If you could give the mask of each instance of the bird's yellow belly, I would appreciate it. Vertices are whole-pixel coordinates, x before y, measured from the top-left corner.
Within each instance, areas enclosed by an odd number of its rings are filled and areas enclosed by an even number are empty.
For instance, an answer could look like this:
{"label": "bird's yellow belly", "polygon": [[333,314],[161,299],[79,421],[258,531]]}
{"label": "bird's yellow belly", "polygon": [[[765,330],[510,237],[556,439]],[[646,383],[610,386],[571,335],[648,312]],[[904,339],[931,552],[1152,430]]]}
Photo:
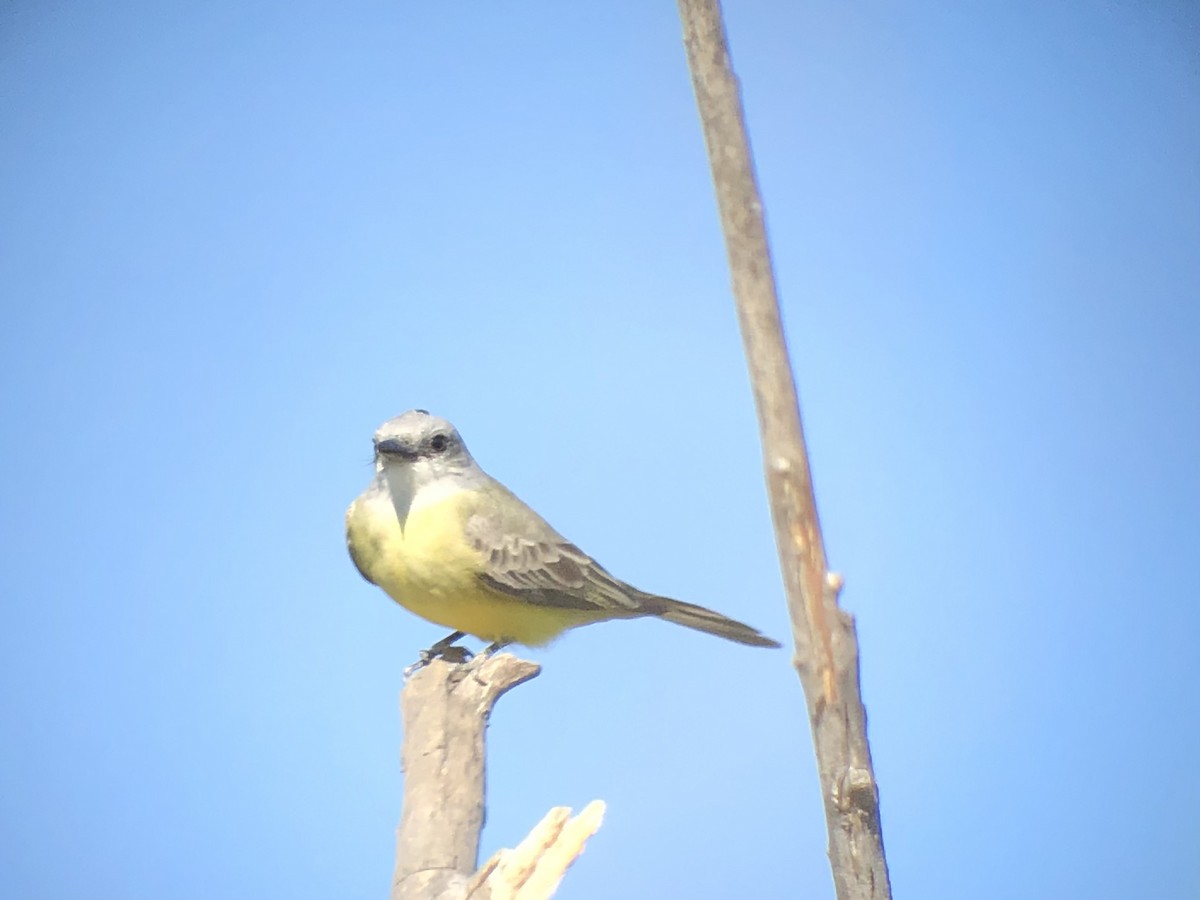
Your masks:
{"label": "bird's yellow belly", "polygon": [[536,605],[486,587],[479,578],[487,559],[469,543],[463,533],[461,510],[455,509],[456,497],[451,496],[434,505],[411,509],[402,530],[392,504],[384,499],[356,501],[347,514],[347,532],[353,558],[366,575],[400,605],[428,621],[490,641],[514,641],[529,645],[545,644],[569,628],[602,618],[584,611]]}

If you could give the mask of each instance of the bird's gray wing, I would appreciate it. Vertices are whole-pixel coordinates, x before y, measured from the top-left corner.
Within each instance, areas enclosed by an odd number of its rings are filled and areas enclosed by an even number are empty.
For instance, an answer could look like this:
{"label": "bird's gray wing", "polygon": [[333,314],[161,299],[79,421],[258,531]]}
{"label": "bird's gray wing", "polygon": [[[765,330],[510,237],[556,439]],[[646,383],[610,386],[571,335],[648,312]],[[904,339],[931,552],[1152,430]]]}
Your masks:
{"label": "bird's gray wing", "polygon": [[479,578],[489,587],[527,602],[549,607],[612,612],[614,616],[637,615],[643,611],[644,594],[610,575],[604,568],[573,544],[564,539],[531,510],[513,496],[519,508],[510,508],[510,516],[495,510],[477,513],[468,520],[466,532],[474,547],[485,555],[485,569]]}

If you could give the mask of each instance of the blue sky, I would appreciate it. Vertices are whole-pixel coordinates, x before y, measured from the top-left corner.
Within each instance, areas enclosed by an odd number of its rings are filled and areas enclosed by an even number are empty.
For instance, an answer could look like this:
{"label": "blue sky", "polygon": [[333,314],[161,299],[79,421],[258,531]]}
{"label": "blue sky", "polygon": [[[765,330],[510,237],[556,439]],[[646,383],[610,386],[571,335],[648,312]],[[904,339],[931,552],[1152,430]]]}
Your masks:
{"label": "blue sky", "polygon": [[[366,898],[386,895],[401,788],[397,699],[403,667],[440,634],[361,581],[343,550],[342,510],[370,479],[370,435],[382,420],[417,405],[453,419],[480,463],[617,574],[644,588],[714,607],[783,638],[789,633],[762,481],[755,421],[674,4],[217,3],[10,3],[0,11],[0,331],[2,695],[0,894],[30,898]],[[843,602],[856,616],[887,848],[897,897],[1191,898],[1200,893],[1197,558],[1200,524],[1200,15],[1192,3],[728,3],[728,26],[752,134],[831,564],[848,579]],[[560,892],[564,898],[832,896],[803,698],[785,652],[754,651],[653,621],[595,625],[533,654],[545,672],[503,700],[492,723],[486,853],[519,840],[550,806],[605,799],[609,816]]]}

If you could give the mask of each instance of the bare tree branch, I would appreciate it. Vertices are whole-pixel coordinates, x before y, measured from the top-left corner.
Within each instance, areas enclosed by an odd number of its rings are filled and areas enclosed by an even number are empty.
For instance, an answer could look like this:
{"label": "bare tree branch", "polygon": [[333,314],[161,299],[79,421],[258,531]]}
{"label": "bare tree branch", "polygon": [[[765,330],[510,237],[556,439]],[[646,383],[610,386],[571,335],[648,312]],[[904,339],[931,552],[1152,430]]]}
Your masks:
{"label": "bare tree branch", "polygon": [[793,628],[796,666],[806,697],[826,815],[832,873],[839,900],[880,900],[891,896],[880,823],[877,791],[866,733],[866,718],[859,687],[858,652],[853,618],[837,606],[841,578],[828,571],[789,356],[783,334],[762,207],[746,133],[738,83],[731,69],[719,0],[678,0],[690,70],[706,141],[731,270],[734,294],[757,408],[771,508]]}
{"label": "bare tree branch", "polygon": [[539,665],[508,654],[499,654],[467,664],[450,663],[437,658],[410,678],[400,697],[404,732],[402,760],[405,775],[403,809],[397,836],[396,863],[391,894],[392,900],[427,900],[440,897],[465,896],[466,886],[476,869],[479,840],[485,817],[485,730],[493,705],[507,691],[540,673]]}
{"label": "bare tree branch", "polygon": [[554,807],[515,849],[498,851],[478,872],[468,887],[469,900],[544,900],[555,893],[568,867],[582,852],[587,839],[599,829],[606,805],[598,800],[592,802],[574,818],[570,817],[570,808]]}

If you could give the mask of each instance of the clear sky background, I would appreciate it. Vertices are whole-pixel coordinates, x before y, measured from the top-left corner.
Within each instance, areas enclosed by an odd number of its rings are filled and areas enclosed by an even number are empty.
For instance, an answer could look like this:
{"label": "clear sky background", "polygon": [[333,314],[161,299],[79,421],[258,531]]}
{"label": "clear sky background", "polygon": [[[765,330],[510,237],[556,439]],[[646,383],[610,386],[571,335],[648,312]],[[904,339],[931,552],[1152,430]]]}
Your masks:
{"label": "clear sky background", "polygon": [[[371,433],[384,419],[417,405],[453,419],[480,462],[616,574],[642,587],[718,608],[783,639],[789,632],[762,480],[756,427],[703,147],[673,3],[16,2],[0,6],[0,525],[1,895],[25,898],[384,898],[388,890],[401,787],[397,701],[402,669],[443,630],[411,617],[357,575],[344,550],[342,511],[371,477]],[[843,604],[856,615],[887,849],[898,898],[1193,898],[1200,895],[1200,612],[1200,8],[1186,0],[945,3],[728,2],[729,35],[746,102],[832,566],[847,576]],[[545,672],[501,701],[492,724],[485,854],[519,840],[550,806],[605,799],[609,816],[567,878],[563,898],[832,897],[807,721],[788,652],[752,650],[654,621],[595,625],[533,654]]]}

